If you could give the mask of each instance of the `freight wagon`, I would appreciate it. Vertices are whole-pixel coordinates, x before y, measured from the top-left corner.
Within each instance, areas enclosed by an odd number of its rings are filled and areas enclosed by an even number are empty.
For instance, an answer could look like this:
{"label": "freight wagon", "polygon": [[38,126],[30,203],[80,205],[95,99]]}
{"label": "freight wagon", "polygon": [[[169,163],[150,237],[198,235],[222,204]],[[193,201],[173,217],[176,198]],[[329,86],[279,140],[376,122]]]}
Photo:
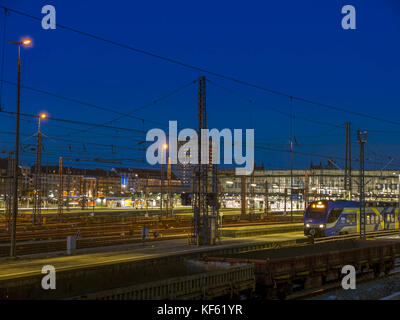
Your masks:
{"label": "freight wagon", "polygon": [[189,260],[184,263],[183,269],[176,266],[179,272],[175,272],[175,277],[171,278],[167,276],[167,273],[154,274],[154,279],[163,278],[159,280],[136,284],[124,287],[77,296],[71,299],[98,300],[197,300],[201,299],[206,300],[217,298],[237,298],[241,295],[250,297],[255,289],[254,265],[250,264],[238,264],[232,265],[227,263],[215,262],[209,262]]}
{"label": "freight wagon", "polygon": [[316,288],[331,282],[340,281],[344,275],[341,271],[343,266],[348,265],[354,266],[358,275],[372,271],[376,277],[383,272],[387,273],[394,268],[394,260],[400,256],[400,242],[377,240],[347,240],[334,242],[277,249],[259,250],[233,254],[228,254],[217,257],[207,257],[205,261],[215,261],[231,263],[251,263],[255,265],[256,288],[257,294],[264,298],[283,298],[297,290]]}

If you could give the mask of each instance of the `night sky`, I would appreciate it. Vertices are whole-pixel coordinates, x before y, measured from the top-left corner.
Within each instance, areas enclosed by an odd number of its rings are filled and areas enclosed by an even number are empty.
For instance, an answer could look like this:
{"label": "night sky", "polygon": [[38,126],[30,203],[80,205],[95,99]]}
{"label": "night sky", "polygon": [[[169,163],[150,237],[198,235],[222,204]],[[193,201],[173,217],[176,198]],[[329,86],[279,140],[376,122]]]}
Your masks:
{"label": "night sky", "polygon": [[[368,129],[367,156],[367,169],[383,168],[391,157],[397,158],[387,168],[400,168],[398,141],[400,134],[399,100],[400,46],[400,4],[399,0],[303,1],[130,1],[122,0],[106,1],[92,0],[78,1],[0,0],[0,4],[42,18],[41,7],[47,4],[54,5],[57,11],[57,23],[218,73],[291,95],[335,106],[389,121],[375,120],[293,100],[292,107],[294,117],[292,131],[298,143],[295,149],[295,168],[307,168],[311,163],[326,162],[329,155],[343,167],[346,120],[351,122],[354,161],[358,159],[357,129]],[[180,66],[62,29],[42,30],[40,22],[11,12],[7,17],[6,40],[18,40],[27,34],[35,41],[32,48],[22,50],[22,85],[84,102],[93,106],[80,104],[22,88],[21,112],[33,115],[45,110],[53,118],[94,123],[107,123],[114,128],[95,128],[82,124],[49,120],[43,121],[44,145],[43,163],[56,164],[60,155],[64,156],[66,165],[109,168],[115,166],[146,167],[145,163],[132,161],[143,159],[143,131],[157,127],[166,129],[169,120],[177,120],[180,129],[196,127],[197,86],[191,83],[204,74],[207,78],[207,107],[209,128],[255,128],[256,162],[273,169],[290,167],[289,141],[290,135],[290,99]],[[2,101],[5,111],[15,112],[16,87],[8,82],[17,82],[17,47],[5,42],[3,80]],[[23,164],[33,164],[36,120],[23,117],[22,126]],[[14,115],[0,113],[0,150],[7,153],[13,149]],[[357,14],[357,30],[343,30],[341,26],[341,8],[348,3],[356,7]],[[1,53],[3,49],[4,11],[0,9]],[[123,116],[120,120],[113,120],[142,106],[131,115],[146,121]],[[181,87],[185,87],[167,98],[154,101]],[[97,108],[110,108],[114,113]]]}

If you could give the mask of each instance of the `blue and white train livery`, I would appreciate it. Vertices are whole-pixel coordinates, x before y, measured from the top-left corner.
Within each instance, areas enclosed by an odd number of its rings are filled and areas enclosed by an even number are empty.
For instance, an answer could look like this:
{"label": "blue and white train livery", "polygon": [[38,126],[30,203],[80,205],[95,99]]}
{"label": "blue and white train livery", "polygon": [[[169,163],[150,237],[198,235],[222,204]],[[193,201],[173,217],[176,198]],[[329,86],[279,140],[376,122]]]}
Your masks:
{"label": "blue and white train livery", "polygon": [[[304,217],[304,233],[306,236],[317,237],[332,236],[356,233],[360,233],[360,203],[353,201],[336,201],[324,200],[320,201],[312,202],[306,209]],[[385,230],[390,230],[399,229],[399,212],[398,207],[391,203],[367,203],[365,208],[366,216],[366,232],[371,232]]]}

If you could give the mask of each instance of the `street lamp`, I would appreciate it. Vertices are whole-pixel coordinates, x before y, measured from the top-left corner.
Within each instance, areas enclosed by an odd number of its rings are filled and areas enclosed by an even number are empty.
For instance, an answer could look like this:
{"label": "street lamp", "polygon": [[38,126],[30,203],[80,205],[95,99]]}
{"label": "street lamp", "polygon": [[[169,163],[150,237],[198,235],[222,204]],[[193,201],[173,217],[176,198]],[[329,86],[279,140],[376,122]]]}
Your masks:
{"label": "street lamp", "polygon": [[47,118],[47,114],[43,113],[41,113],[38,117],[38,133],[41,133],[40,128],[41,130],[41,119],[43,119],[43,120]]}
{"label": "street lamp", "polygon": [[46,119],[47,115],[45,113],[41,113],[41,114],[37,116],[38,120],[37,144],[36,151],[35,177],[35,190],[33,210],[32,218],[32,222],[35,224],[40,223],[41,208],[42,204],[41,199],[42,199],[41,192],[41,156],[42,144],[41,121],[42,119]]}
{"label": "street lamp", "polygon": [[30,39],[24,39],[22,42],[22,44],[26,46],[30,46],[32,42]]}
{"label": "street lamp", "polygon": [[15,155],[13,175],[13,205],[11,237],[10,254],[11,257],[15,257],[16,253],[16,228],[18,209],[18,175],[19,153],[19,138],[20,116],[20,89],[21,67],[21,46],[30,46],[32,42],[30,39],[24,39],[18,42],[12,41],[8,42],[12,44],[18,45],[18,60],[17,83],[17,94],[16,117],[16,124],[15,147]]}

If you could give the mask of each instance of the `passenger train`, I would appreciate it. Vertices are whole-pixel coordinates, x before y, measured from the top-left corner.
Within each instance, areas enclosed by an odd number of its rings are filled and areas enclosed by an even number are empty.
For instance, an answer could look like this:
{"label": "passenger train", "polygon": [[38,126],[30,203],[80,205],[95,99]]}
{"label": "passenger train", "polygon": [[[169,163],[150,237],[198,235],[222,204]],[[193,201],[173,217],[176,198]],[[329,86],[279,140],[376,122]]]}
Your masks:
{"label": "passenger train", "polygon": [[[312,202],[307,208],[304,215],[304,235],[312,237],[317,237],[332,236],[356,233],[360,233],[360,202],[339,200],[339,201],[324,200],[322,201]],[[372,203],[367,202],[365,210],[366,220],[366,232],[372,232],[384,230],[390,230],[399,229],[399,212],[398,205],[394,203]]]}

